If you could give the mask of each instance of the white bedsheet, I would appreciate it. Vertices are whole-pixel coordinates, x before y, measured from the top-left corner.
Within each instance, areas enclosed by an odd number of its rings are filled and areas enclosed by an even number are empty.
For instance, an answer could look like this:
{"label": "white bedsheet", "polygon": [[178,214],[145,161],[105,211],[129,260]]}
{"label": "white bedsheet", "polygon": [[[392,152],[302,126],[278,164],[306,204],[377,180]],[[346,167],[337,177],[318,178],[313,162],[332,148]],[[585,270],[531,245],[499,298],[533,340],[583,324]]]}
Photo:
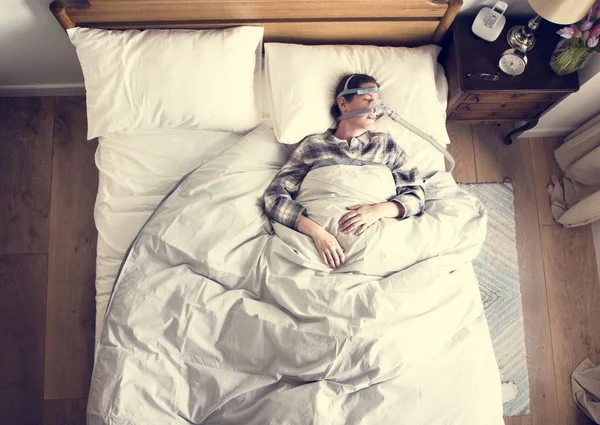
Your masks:
{"label": "white bedsheet", "polygon": [[159,203],[174,185],[187,173],[203,162],[213,157],[241,139],[243,135],[229,132],[173,130],[155,132],[115,133],[100,138],[96,154],[96,164],[99,170],[99,186],[94,213],[98,236],[96,274],[96,341],[101,330],[102,322],[117,273],[126,252],[136,235]]}
{"label": "white bedsheet", "polygon": [[[163,130],[148,132],[114,133],[99,138],[99,144],[96,154],[96,164],[99,170],[99,185],[94,214],[98,235],[96,275],[96,341],[99,335],[107,305],[119,267],[127,250],[137,233],[159,203],[174,185],[188,172],[200,164],[219,154],[244,136],[237,133],[193,130]],[[423,175],[444,168],[443,156],[426,142],[404,146],[414,164],[421,169]],[[285,145],[288,150],[292,150],[295,145]]]}

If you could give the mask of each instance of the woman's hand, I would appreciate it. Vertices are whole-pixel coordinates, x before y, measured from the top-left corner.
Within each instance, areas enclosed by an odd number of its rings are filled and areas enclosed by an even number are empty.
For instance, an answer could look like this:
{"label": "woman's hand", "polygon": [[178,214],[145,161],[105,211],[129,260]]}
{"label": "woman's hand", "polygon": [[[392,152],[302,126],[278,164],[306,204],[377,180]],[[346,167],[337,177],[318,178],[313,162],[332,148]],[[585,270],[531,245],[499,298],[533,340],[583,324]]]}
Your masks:
{"label": "woman's hand", "polygon": [[350,211],[339,220],[339,227],[341,232],[346,233],[350,233],[354,231],[354,234],[358,236],[364,232],[368,227],[381,218],[381,215],[378,206],[380,204],[374,204],[368,205],[355,205],[345,208]]}
{"label": "woman's hand", "polygon": [[345,254],[336,237],[321,227],[321,231],[315,232],[312,237],[322,260],[324,263],[334,269],[342,265],[346,260]]}
{"label": "woman's hand", "polygon": [[339,220],[340,231],[347,233],[354,232],[357,236],[361,234],[370,226],[378,220],[385,217],[396,217],[404,215],[404,208],[399,202],[385,202],[377,204],[354,205],[346,208],[350,211]]}
{"label": "woman's hand", "polygon": [[307,217],[303,216],[300,216],[297,226],[297,230],[302,233],[311,237],[315,244],[321,258],[324,263],[332,268],[336,268],[343,264],[346,260],[345,254],[337,239],[318,224]]}

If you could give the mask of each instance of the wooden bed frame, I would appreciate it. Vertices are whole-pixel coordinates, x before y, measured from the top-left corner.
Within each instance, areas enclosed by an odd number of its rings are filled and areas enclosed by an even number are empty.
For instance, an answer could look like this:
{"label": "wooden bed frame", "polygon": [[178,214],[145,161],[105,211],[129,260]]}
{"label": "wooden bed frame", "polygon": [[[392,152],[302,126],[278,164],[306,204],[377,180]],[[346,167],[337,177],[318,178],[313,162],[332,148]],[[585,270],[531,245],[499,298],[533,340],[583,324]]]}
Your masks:
{"label": "wooden bed frame", "polygon": [[291,43],[316,44],[366,44],[396,46],[412,46],[432,43],[439,45],[462,5],[462,0],[168,0],[90,0],[85,6],[67,7],[60,1],[53,1],[49,8],[65,30],[76,26],[111,29],[179,28],[198,29],[221,28],[244,25],[257,25],[265,28],[264,40]]}

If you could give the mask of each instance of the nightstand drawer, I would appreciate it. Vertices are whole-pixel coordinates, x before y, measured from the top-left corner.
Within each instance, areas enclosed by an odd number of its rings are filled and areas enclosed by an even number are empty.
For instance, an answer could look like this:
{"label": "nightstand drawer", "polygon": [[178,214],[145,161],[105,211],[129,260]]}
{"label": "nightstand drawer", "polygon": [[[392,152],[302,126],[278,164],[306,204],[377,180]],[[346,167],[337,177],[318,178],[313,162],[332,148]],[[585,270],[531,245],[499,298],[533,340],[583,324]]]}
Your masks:
{"label": "nightstand drawer", "polygon": [[533,102],[538,103],[546,103],[551,104],[561,99],[565,95],[560,93],[521,93],[498,92],[494,93],[475,93],[467,95],[463,102],[472,103],[505,103],[525,102],[529,103]]}
{"label": "nightstand drawer", "polygon": [[461,104],[456,107],[456,112],[482,111],[491,112],[520,111],[538,111],[540,112],[545,110],[553,103],[525,102],[514,102],[512,103],[465,103]]}
{"label": "nightstand drawer", "polygon": [[488,111],[490,112],[482,111],[469,111],[467,112],[455,112],[450,114],[447,120],[458,121],[466,120],[465,121],[481,120],[485,121],[504,120],[527,120],[536,116],[540,112],[536,111]]}

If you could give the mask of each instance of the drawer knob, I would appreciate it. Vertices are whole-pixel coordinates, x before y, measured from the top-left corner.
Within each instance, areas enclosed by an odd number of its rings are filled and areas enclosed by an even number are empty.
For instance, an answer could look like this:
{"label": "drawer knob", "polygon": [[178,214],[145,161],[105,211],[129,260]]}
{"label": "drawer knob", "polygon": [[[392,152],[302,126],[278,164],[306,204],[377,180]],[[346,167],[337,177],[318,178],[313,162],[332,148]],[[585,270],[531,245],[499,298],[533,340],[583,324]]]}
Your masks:
{"label": "drawer knob", "polygon": [[505,108],[508,106],[505,104],[501,104],[501,108]]}
{"label": "drawer knob", "polygon": [[511,98],[515,98],[514,99],[522,97],[522,95],[520,94],[515,94],[511,95]]}

